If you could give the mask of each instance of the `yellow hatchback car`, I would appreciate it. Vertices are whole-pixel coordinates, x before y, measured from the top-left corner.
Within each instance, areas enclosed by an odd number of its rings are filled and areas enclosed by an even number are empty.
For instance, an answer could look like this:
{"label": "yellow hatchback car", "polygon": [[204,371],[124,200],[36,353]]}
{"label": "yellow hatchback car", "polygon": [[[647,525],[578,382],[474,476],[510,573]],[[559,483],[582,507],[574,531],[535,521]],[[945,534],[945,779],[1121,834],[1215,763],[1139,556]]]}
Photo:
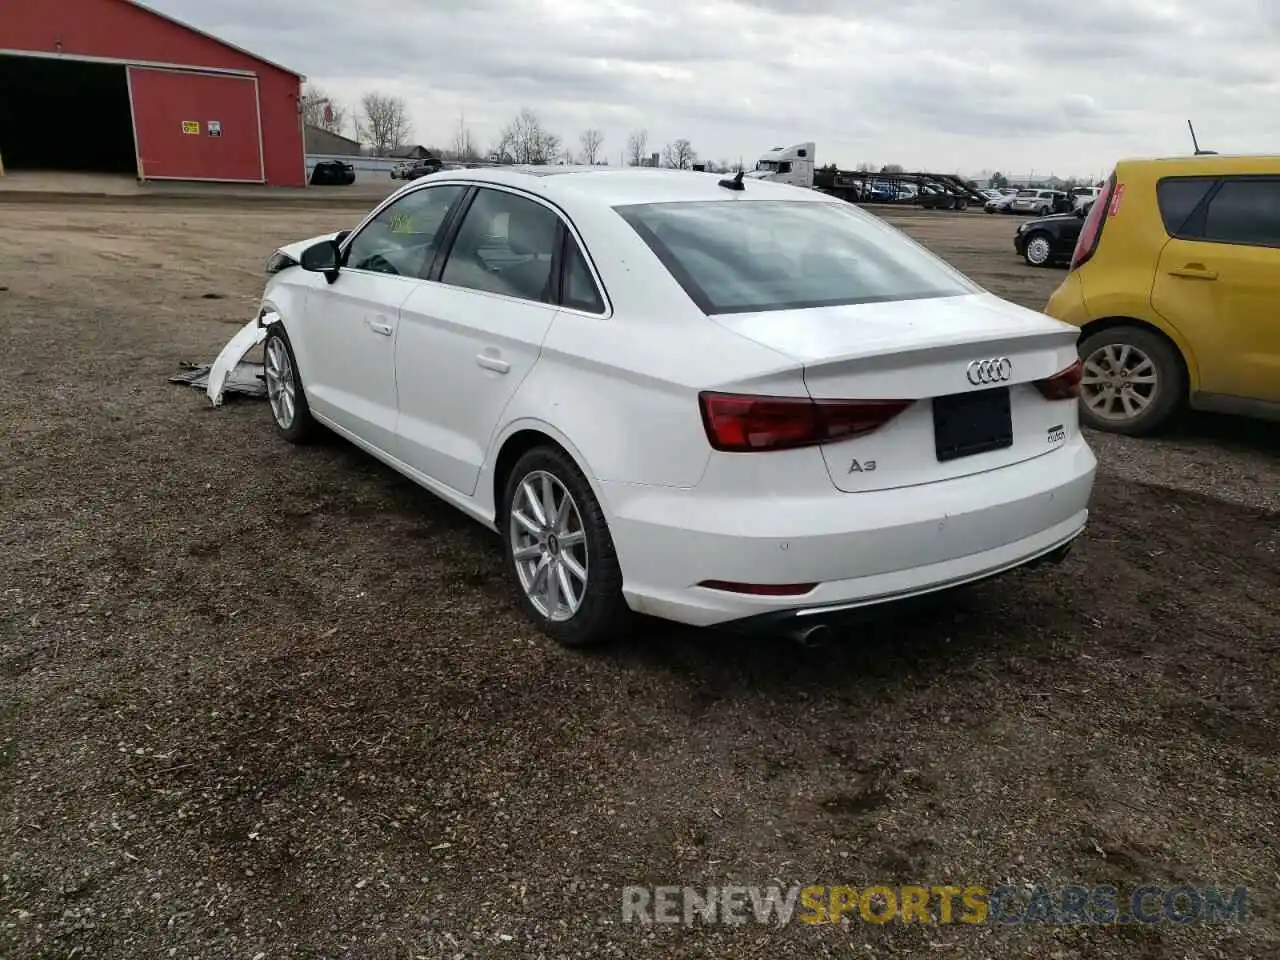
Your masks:
{"label": "yellow hatchback car", "polygon": [[1081,399],[1081,422],[1099,429],[1134,435],[1149,433],[1167,422],[1182,406],[1280,420],[1280,157],[1200,155],[1186,158],[1120,161],[1083,225],[1068,274],[1045,307],[1046,314],[1082,328],[1078,350],[1084,365]]}

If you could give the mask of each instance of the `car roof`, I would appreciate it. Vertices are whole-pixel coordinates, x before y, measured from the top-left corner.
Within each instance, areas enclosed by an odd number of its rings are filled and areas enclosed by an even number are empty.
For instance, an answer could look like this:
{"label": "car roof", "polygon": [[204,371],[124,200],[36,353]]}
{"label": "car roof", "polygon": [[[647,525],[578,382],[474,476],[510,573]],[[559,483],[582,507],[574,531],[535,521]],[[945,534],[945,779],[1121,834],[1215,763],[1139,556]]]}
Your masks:
{"label": "car roof", "polygon": [[657,168],[565,166],[497,166],[448,170],[420,179],[417,183],[452,181],[470,181],[522,188],[552,199],[563,198],[611,206],[631,204],[709,200],[753,199],[831,201],[831,197],[818,191],[745,178],[742,191],[732,191],[718,185],[720,180],[734,175]]}
{"label": "car roof", "polygon": [[1280,174],[1280,155],[1257,154],[1253,155],[1202,154],[1151,158],[1126,158],[1119,161],[1117,167],[1149,169],[1168,175],[1177,170],[1208,175],[1257,174]]}

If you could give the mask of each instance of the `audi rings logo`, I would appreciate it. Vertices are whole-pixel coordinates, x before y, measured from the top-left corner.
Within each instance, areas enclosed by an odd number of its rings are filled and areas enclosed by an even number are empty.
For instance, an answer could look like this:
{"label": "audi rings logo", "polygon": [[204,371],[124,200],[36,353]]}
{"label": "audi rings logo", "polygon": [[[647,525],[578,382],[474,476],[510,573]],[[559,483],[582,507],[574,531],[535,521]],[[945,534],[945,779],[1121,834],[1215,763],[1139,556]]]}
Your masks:
{"label": "audi rings logo", "polygon": [[1007,381],[1011,379],[1013,368],[1011,360],[1005,357],[972,361],[967,367],[967,378],[971,384],[975,385],[993,384]]}

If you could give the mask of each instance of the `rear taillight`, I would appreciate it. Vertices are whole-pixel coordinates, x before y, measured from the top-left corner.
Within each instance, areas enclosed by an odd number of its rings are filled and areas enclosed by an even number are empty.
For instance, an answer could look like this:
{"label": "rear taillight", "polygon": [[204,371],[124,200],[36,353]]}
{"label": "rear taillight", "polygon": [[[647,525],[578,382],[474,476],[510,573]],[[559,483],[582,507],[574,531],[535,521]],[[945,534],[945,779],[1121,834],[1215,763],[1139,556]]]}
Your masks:
{"label": "rear taillight", "polygon": [[1116,183],[1116,174],[1113,172],[1102,192],[1095,200],[1083,225],[1072,255],[1070,270],[1075,270],[1089,260],[1096,252],[1106,219],[1113,217],[1118,213],[1124,192],[1124,185]]}
{"label": "rear taillight", "polygon": [[772,397],[704,392],[699,395],[702,417],[707,436],[714,449],[727,452],[750,452],[787,449],[843,440],[872,432],[885,424],[912,404],[912,400],[814,400],[807,398]]}
{"label": "rear taillight", "polygon": [[1075,399],[1080,396],[1083,371],[1083,363],[1078,359],[1072,365],[1048,378],[1035,381],[1036,386],[1047,400],[1062,400]]}

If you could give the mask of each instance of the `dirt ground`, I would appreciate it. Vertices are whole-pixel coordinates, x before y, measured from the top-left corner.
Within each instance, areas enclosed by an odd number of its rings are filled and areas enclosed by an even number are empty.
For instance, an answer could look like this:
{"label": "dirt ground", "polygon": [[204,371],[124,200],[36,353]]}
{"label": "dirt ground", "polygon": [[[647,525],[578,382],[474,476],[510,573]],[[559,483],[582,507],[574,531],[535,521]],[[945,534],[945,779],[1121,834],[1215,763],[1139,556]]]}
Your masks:
{"label": "dirt ground", "polygon": [[[278,243],[353,224],[360,205],[121,202],[0,204],[0,957],[13,958],[819,957],[1264,958],[1280,952],[1280,831],[1280,437],[1272,426],[1192,417],[1166,438],[1142,442],[1094,436],[1101,463],[1090,531],[1062,567],[1024,571],[908,609],[816,651],[653,624],[627,644],[589,655],[560,651],[521,620],[504,583],[497,540],[345,443],[296,450],[274,438],[265,403],[243,400],[214,411],[200,392],[165,382],[182,361],[208,360],[255,309],[264,258]],[[771,884],[1115,884],[1212,884],[1252,888],[1248,924],[1072,926],[644,926],[620,922],[623,885]],[[1011,252],[1012,217],[893,212],[895,221],[997,293],[1038,308],[1063,274],[1026,268]]]}

